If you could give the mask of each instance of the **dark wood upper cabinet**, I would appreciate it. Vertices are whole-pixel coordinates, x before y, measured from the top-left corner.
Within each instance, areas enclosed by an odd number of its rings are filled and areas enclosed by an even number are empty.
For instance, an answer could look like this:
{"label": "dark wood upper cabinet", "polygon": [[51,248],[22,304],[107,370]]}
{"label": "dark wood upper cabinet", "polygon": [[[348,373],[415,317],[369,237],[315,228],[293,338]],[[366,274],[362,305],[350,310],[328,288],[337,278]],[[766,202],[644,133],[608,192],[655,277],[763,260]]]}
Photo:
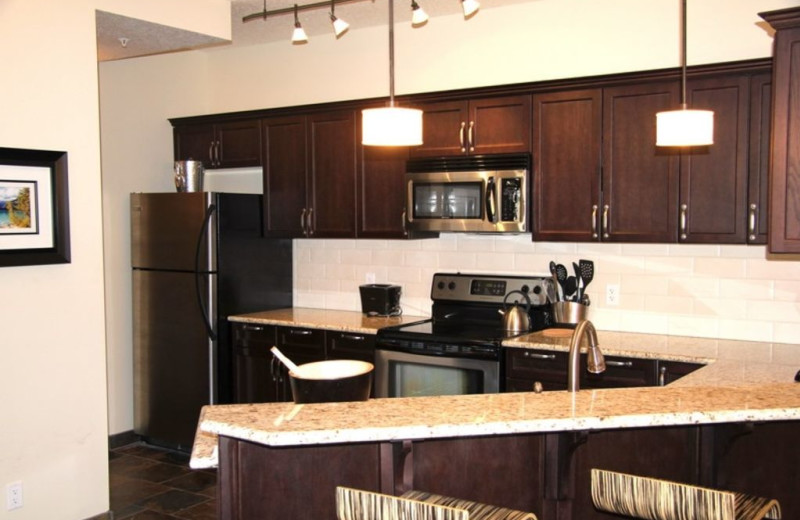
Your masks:
{"label": "dark wood upper cabinet", "polygon": [[603,90],[603,169],[602,182],[603,202],[599,210],[600,226],[603,240],[626,242],[676,242],[677,238],[679,156],[658,149],[655,144],[656,112],[673,109],[679,106],[679,82],[664,82],[612,87]]}
{"label": "dark wood upper cabinet", "polygon": [[747,240],[748,244],[766,244],[768,235],[769,185],[768,187],[771,126],[771,73],[763,73],[754,75],[751,80],[750,93],[750,126],[749,151],[748,208]]}
{"label": "dark wood upper cabinet", "polygon": [[307,210],[306,195],[308,182],[306,157],[307,153],[306,134],[306,116],[300,115],[263,119],[262,124],[263,145],[263,192],[264,207],[263,212],[265,236],[276,238],[292,238],[304,236]]}
{"label": "dark wood upper cabinet", "polygon": [[409,149],[412,157],[526,152],[530,150],[530,123],[531,101],[530,95],[521,95],[453,101],[433,102],[417,104],[416,107],[423,110],[423,145]]}
{"label": "dark wood upper cabinet", "polygon": [[361,146],[358,179],[358,226],[355,235],[360,238],[406,238],[405,224],[405,166],[409,151],[407,147],[387,147]]}
{"label": "dark wood upper cabinet", "polygon": [[309,196],[307,236],[322,238],[351,238],[355,236],[356,226],[356,174],[357,150],[356,145],[357,133],[355,111],[346,110],[316,114],[308,116],[308,134],[311,187]]}
{"label": "dark wood upper cabinet", "polygon": [[747,76],[738,75],[728,77],[703,79],[690,81],[687,86],[687,103],[692,108],[714,111],[714,145],[699,147],[691,147],[681,150],[679,217],[679,243],[721,243],[742,244],[746,242],[747,223],[749,120],[750,101],[749,88],[751,79]]}
{"label": "dark wood upper cabinet", "polygon": [[771,143],[770,166],[769,231],[768,248],[771,253],[800,253],[800,138],[800,60],[800,8],[791,8],[759,14],[776,30],[773,49]]}
{"label": "dark wood upper cabinet", "polygon": [[261,131],[260,124],[258,119],[224,122],[209,124],[183,125],[174,127],[173,131],[175,160],[195,160],[202,161],[206,169],[245,167],[261,165]]}
{"label": "dark wood upper cabinet", "polygon": [[532,231],[534,240],[547,241],[590,241],[598,239],[598,207],[601,202],[600,183],[602,117],[602,89],[589,89],[533,95],[533,133],[532,214]]}

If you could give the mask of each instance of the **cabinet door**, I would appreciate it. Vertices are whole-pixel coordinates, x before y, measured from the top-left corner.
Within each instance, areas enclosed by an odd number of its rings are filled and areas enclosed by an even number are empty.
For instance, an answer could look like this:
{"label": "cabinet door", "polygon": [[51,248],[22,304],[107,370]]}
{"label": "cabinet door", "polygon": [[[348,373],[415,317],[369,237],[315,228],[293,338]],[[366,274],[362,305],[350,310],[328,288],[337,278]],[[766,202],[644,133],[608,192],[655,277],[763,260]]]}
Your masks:
{"label": "cabinet door", "polygon": [[205,168],[213,168],[212,160],[214,136],[214,128],[212,124],[195,125],[177,126],[173,128],[174,160],[192,160],[201,161]]}
{"label": "cabinet door", "polygon": [[677,82],[646,84],[615,87],[604,89],[603,126],[603,164],[601,217],[603,240],[627,242],[676,242],[678,223],[678,156],[673,152],[657,149],[655,144],[656,112],[679,107],[679,86]]}
{"label": "cabinet door", "polygon": [[679,241],[683,243],[734,243],[744,244],[746,240],[749,95],[749,78],[745,76],[691,80],[687,86],[687,103],[692,108],[714,111],[714,144],[710,146],[686,148],[681,152],[679,218]]}
{"label": "cabinet door", "polygon": [[361,154],[358,181],[358,227],[355,234],[360,238],[405,238],[407,234],[405,228],[405,165],[408,155],[408,147],[388,147],[360,146]]}
{"label": "cabinet door", "polygon": [[306,224],[307,208],[306,199],[307,181],[306,150],[306,116],[291,116],[266,119],[262,121],[263,186],[264,202],[263,212],[265,236],[279,238],[293,238],[303,236]]}
{"label": "cabinet door", "polygon": [[586,355],[582,355],[581,361],[580,380],[581,388],[611,388],[656,386],[657,361],[650,359],[640,359],[606,356],[606,370],[599,374],[590,373],[586,368]]}
{"label": "cabinet door", "polygon": [[522,152],[529,152],[531,148],[530,138],[531,134],[531,95],[521,95],[473,100],[469,101],[469,120],[467,124],[467,135],[468,153],[473,154],[488,154]]}
{"label": "cabinet door", "polygon": [[534,240],[599,241],[600,169],[601,157],[602,105],[601,90],[595,89],[542,94],[533,96],[533,162],[533,206],[532,231]]}
{"label": "cabinet door", "polygon": [[227,168],[257,166],[261,165],[261,127],[259,119],[252,120],[216,124],[216,167]]}
{"label": "cabinet door", "polygon": [[800,98],[797,94],[800,90],[800,8],[789,10],[782,10],[761,15],[776,29],[773,55],[772,94],[772,140],[770,166],[769,251],[773,253],[800,253],[800,168]]}
{"label": "cabinet door", "polygon": [[771,74],[766,73],[753,76],[750,87],[750,138],[748,178],[748,206],[747,243],[752,244],[767,244],[768,211],[770,138],[771,132],[770,122],[771,114]]}
{"label": "cabinet door", "polygon": [[[281,352],[297,365],[325,360],[325,332],[320,329],[311,329],[292,327],[277,327],[277,345]],[[290,401],[293,399],[289,379],[288,370],[281,364],[278,370],[282,377],[281,401]]]}
{"label": "cabinet door", "polygon": [[415,107],[423,110],[423,145],[410,148],[410,155],[414,157],[458,155],[468,152],[466,147],[468,115],[468,103],[464,101],[447,101],[421,104]]}
{"label": "cabinet door", "polygon": [[310,150],[311,185],[309,211],[311,211],[309,236],[321,238],[351,238],[356,236],[356,179],[357,173],[356,162],[357,158],[356,139],[357,132],[354,111],[348,110],[312,115],[308,117],[308,139]]}
{"label": "cabinet door", "polygon": [[276,333],[275,327],[262,325],[234,323],[232,327],[234,362],[234,403],[276,402],[282,400],[282,375],[277,369],[278,365],[270,350],[275,345]]}
{"label": "cabinet door", "polygon": [[373,335],[331,331],[326,331],[326,359],[354,359],[374,363],[375,353],[375,336]]}

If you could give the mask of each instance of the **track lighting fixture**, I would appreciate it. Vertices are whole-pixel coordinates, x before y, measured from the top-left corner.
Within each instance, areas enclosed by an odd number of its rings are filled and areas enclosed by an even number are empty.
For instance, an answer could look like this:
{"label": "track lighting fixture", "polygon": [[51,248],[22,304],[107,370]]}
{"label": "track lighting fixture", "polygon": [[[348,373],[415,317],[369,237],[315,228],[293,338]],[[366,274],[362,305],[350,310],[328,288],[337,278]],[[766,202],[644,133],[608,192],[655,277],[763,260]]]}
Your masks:
{"label": "track lighting fixture", "polygon": [[478,11],[480,7],[480,3],[475,0],[461,0],[465,19],[466,18],[470,17]]}
{"label": "track lighting fixture", "polygon": [[306,34],[300,23],[298,16],[298,8],[297,4],[294,4],[294,28],[292,36],[292,44],[298,44],[307,43],[308,39]]}
{"label": "track lighting fixture", "polygon": [[656,146],[703,146],[713,144],[714,112],[709,110],[688,109],[686,97],[687,66],[686,61],[686,0],[681,0],[681,109],[656,113]]}
{"label": "track lighting fixture", "polygon": [[335,0],[331,0],[331,5],[330,18],[334,29],[335,35],[337,38],[346,32],[349,28],[349,24],[345,21],[335,16]]}
{"label": "track lighting fixture", "polygon": [[421,25],[427,22],[429,18],[427,14],[419,5],[415,0],[411,1],[412,14],[412,18],[411,22],[413,26]]}

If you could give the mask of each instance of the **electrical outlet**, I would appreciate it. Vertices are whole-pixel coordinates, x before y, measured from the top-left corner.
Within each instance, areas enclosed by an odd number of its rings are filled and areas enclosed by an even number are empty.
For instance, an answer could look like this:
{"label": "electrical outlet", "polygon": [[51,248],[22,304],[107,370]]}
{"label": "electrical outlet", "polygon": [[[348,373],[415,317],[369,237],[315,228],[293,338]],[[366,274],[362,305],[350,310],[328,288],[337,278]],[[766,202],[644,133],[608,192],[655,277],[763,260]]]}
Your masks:
{"label": "electrical outlet", "polygon": [[376,281],[376,277],[375,273],[370,272],[366,273],[365,278],[366,283],[370,284],[374,284]]}
{"label": "electrical outlet", "polygon": [[22,481],[6,484],[7,504],[7,510],[15,510],[23,507],[23,492]]}
{"label": "electrical outlet", "polygon": [[611,306],[618,306],[620,297],[619,292],[619,284],[607,284],[606,289],[606,305]]}

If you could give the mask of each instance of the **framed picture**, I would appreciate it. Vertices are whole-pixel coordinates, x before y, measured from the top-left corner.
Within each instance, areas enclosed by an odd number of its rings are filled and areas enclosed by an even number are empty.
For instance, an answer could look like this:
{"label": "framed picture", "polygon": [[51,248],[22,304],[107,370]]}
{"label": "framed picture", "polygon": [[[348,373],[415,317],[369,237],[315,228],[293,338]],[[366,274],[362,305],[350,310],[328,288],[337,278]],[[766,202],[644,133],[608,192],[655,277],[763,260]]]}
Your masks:
{"label": "framed picture", "polygon": [[0,267],[65,263],[70,263],[67,163],[67,152],[6,148],[0,148]]}

